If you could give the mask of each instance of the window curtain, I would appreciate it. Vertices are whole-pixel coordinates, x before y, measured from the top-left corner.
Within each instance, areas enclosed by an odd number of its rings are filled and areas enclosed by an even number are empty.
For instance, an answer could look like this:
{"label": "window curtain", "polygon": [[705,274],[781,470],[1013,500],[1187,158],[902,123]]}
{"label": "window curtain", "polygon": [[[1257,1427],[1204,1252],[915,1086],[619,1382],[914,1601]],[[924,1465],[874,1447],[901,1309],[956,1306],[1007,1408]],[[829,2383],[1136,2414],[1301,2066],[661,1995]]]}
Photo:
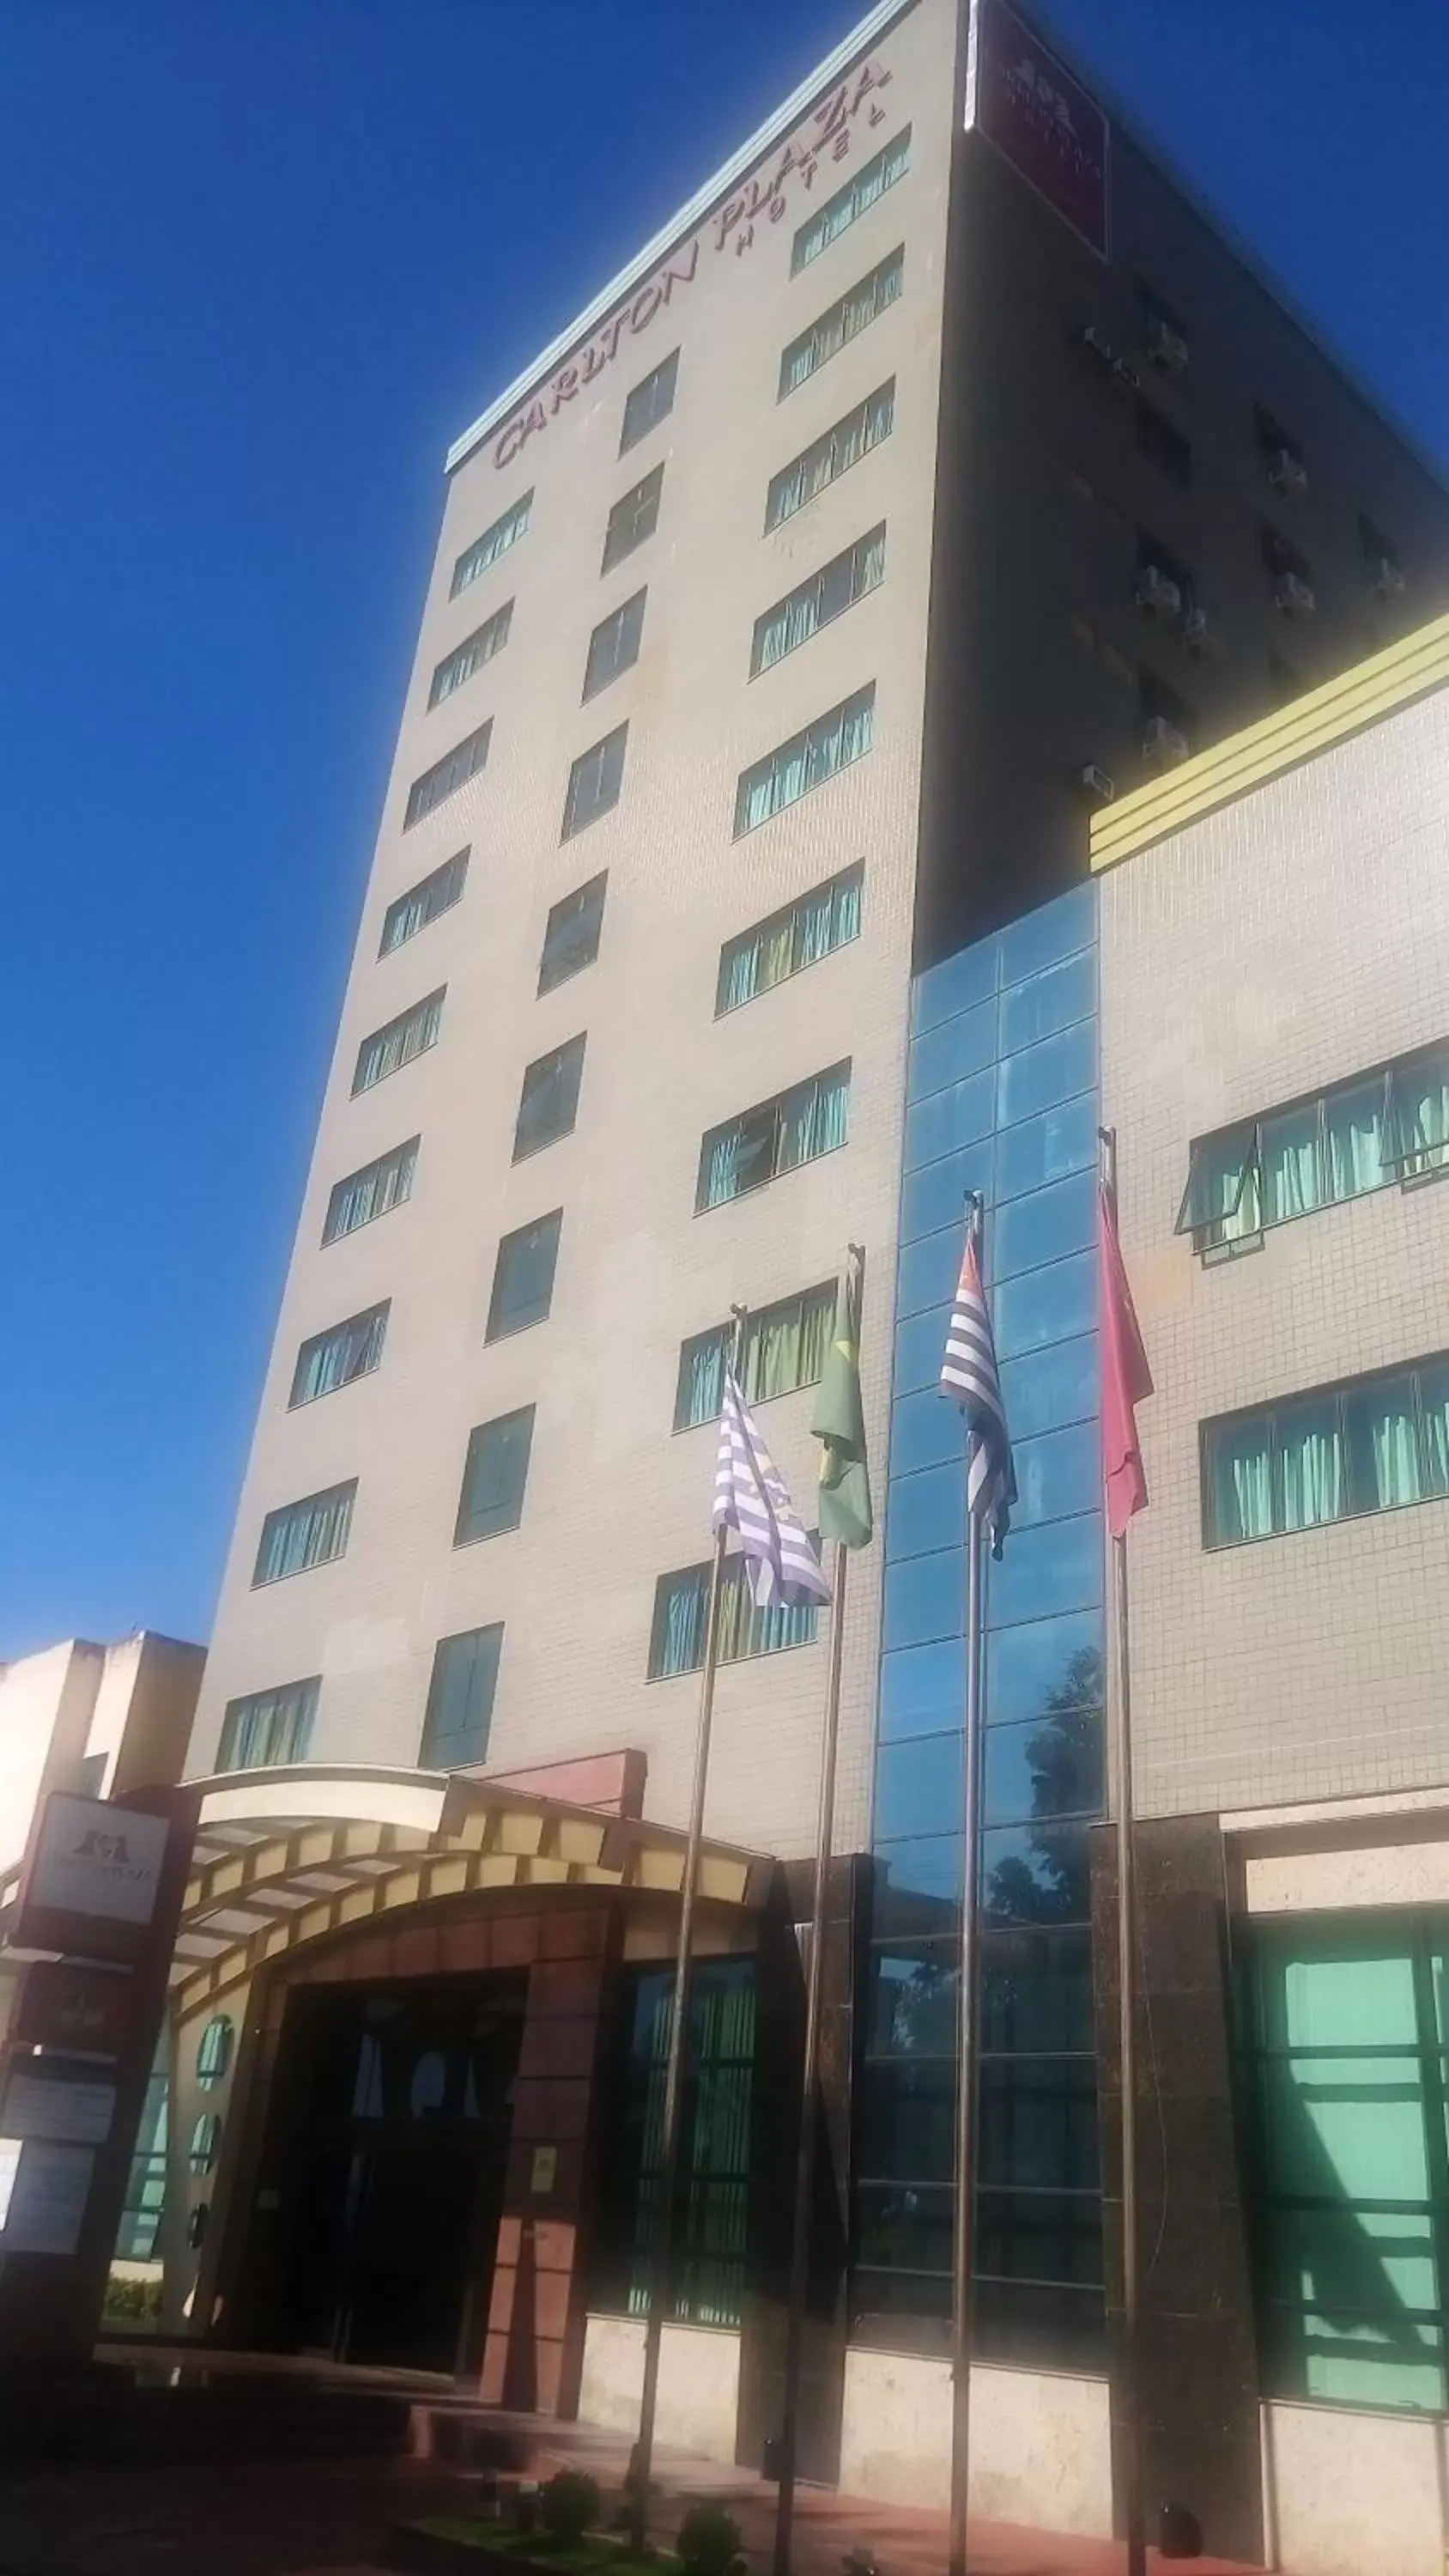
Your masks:
{"label": "window curtain", "polygon": [[1358,1512],[1386,1509],[1422,1499],[1422,1474],[1413,1378],[1408,1375],[1344,1395],[1344,1416],[1348,1453],[1351,1508]]}
{"label": "window curtain", "polygon": [[1420,1388],[1425,1448],[1426,1490],[1432,1496],[1449,1496],[1449,1365],[1441,1365],[1423,1372]]}
{"label": "window curtain", "polygon": [[1282,1520],[1280,1526],[1289,1531],[1333,1521],[1343,1516],[1348,1507],[1343,1444],[1336,1405],[1331,1402],[1284,1410],[1277,1417]]}
{"label": "window curtain", "polygon": [[1325,1099],[1325,1124],[1329,1195],[1335,1200],[1344,1200],[1378,1187],[1391,1177],[1387,1159],[1388,1144],[1384,1124],[1384,1088],[1381,1080]]}
{"label": "window curtain", "polygon": [[1402,1940],[1318,1930],[1288,1938],[1261,1938],[1255,1963],[1256,2079],[1266,2224],[1260,2235],[1265,2316],[1271,2323],[1269,2393],[1438,2411],[1444,2406],[1440,2287],[1435,2257],[1429,2136],[1433,2097],[1424,2080],[1439,2034],[1422,2024],[1415,1993],[1415,1931]]}
{"label": "window curtain", "polygon": [[337,1558],[345,1551],[355,1488],[349,1486],[277,1515],[264,1534],[262,1562],[255,1580],[267,1583]]}
{"label": "window curtain", "polygon": [[880,584],[884,576],[886,540],[883,527],[856,551],[853,564],[853,599],[858,599]]}
{"label": "window curtain", "polygon": [[1191,1185],[1193,1227],[1202,1229],[1211,1244],[1225,1244],[1259,1233],[1262,1223],[1260,1179],[1255,1137],[1244,1138],[1241,1132],[1234,1137],[1209,1143],[1196,1161]]}
{"label": "window curtain", "polygon": [[827,954],[839,941],[836,927],[838,890],[828,886],[803,900],[795,914],[797,962],[800,967],[807,966]]}
{"label": "window curtain", "polygon": [[798,1369],[800,1345],[800,1307],[795,1304],[767,1309],[751,1322],[745,1356],[745,1381],[748,1401],[762,1401],[789,1391],[800,1383]]}
{"label": "window curtain", "polygon": [[732,1199],[736,1193],[736,1167],[739,1132],[738,1125],[719,1133],[708,1142],[703,1203],[708,1208]]}
{"label": "window curtain", "polygon": [[679,1427],[688,1427],[717,1418],[722,1408],[726,1335],[719,1333],[695,1343],[685,1354]]}
{"label": "window curtain", "polygon": [[670,1579],[658,1615],[655,1676],[669,1677],[697,1669],[703,1664],[708,1605],[709,1570],[697,1568]]}
{"label": "window curtain", "polygon": [[795,916],[791,915],[763,931],[758,946],[759,968],[757,982],[757,990],[768,990],[788,978],[795,969],[793,932]]}
{"label": "window curtain", "polygon": [[1408,1176],[1440,1167],[1449,1161],[1449,1058],[1442,1057],[1394,1076],[1395,1142],[1401,1172]]}
{"label": "window curtain", "polygon": [[720,1008],[725,1011],[734,1009],[751,999],[760,988],[761,941],[756,937],[740,944],[729,954],[726,963]]}
{"label": "window curtain", "polygon": [[1273,1225],[1317,1208],[1321,1198],[1317,1104],[1264,1123],[1261,1130],[1259,1169],[1263,1223]]}
{"label": "window curtain", "polygon": [[846,1141],[849,1082],[848,1072],[823,1077],[787,1097],[783,1105],[782,1134],[777,1168],[785,1170],[834,1149]]}
{"label": "window curtain", "polygon": [[218,1758],[218,1768],[225,1770],[261,1767],[301,1760],[306,1754],[317,1697],[315,1682],[258,1695],[234,1704],[226,1716]]}
{"label": "window curtain", "polygon": [[1223,1544],[1271,1535],[1273,1524],[1270,1434],[1265,1421],[1220,1425],[1210,1434],[1207,1465],[1209,1520],[1213,1542]]}

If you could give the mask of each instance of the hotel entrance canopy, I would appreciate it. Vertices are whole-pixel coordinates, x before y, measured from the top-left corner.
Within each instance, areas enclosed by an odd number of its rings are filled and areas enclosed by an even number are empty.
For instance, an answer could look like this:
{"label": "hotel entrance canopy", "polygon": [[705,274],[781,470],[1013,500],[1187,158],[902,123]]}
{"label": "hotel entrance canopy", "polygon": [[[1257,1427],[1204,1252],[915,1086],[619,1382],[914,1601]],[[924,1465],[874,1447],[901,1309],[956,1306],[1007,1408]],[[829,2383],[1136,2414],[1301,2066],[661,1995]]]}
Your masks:
{"label": "hotel entrance canopy", "polygon": [[[509,1782],[407,1770],[300,1765],[226,1774],[198,1784],[199,1804],[192,1870],[185,1895],[172,1972],[173,1998],[184,2017],[304,1943],[434,1900],[495,1890],[589,1888],[669,1898],[682,1888],[686,1836],[674,1829],[537,1794]],[[701,1854],[700,1899],[738,1909],[762,1905],[775,1864],[763,1857],[706,1840]]]}

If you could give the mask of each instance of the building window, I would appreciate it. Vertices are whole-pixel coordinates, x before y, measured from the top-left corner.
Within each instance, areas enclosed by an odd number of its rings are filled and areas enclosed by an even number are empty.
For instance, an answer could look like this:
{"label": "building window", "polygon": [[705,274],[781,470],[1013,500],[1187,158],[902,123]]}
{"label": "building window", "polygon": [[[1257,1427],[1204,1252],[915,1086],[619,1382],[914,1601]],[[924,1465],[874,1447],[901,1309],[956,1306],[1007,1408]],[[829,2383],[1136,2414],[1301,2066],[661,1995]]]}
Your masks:
{"label": "building window", "polygon": [[795,233],[790,274],[795,275],[811,263],[875,203],[909,169],[911,130],[908,126],[819,208],[817,214]]}
{"label": "building window", "polygon": [[[744,1959],[700,1959],[691,1978],[688,2071],[681,2118],[680,2169],[688,2184],[679,2194],[678,2231],[671,2262],[671,2317],[677,2322],[731,2330],[742,2322],[749,2250],[755,2032],[755,1962]],[[590,2305],[635,2317],[647,2314],[654,2269],[666,2077],[674,1975],[671,1966],[625,1966],[621,1971],[620,2036],[614,2096],[617,2105],[603,2171]]]}
{"label": "building window", "polygon": [[1139,529],[1137,545],[1137,603],[1140,608],[1174,624],[1190,615],[1197,602],[1193,573],[1150,533]]}
{"label": "building window", "polygon": [[520,1522],[527,1477],[535,1410],[530,1406],[475,1428],[470,1435],[454,1543],[456,1547],[516,1528]]}
{"label": "building window", "polygon": [[871,750],[875,689],[873,682],[742,773],[737,786],[734,832],[736,838],[764,823]]}
{"label": "building window", "polygon": [[340,1559],[346,1552],[357,1485],[355,1479],[269,1512],[264,1521],[252,1581],[253,1589]]}
{"label": "building window", "polygon": [[561,1211],[555,1211],[505,1236],[499,1244],[485,1337],[490,1342],[545,1320],[550,1310],[561,1227]]}
{"label": "building window", "polygon": [[302,1762],[307,1757],[320,1691],[320,1677],[314,1677],[237,1698],[227,1703],[216,1762],[217,1771],[221,1772]]}
{"label": "building window", "polygon": [[612,507],[607,524],[601,571],[605,574],[652,535],[658,521],[664,468],[660,463]]}
{"label": "building window", "polygon": [[825,312],[781,354],[778,394],[781,400],[798,388],[899,298],[903,286],[904,247],[898,248]]}
{"label": "building window", "polygon": [[1257,448],[1267,477],[1276,489],[1289,495],[1306,489],[1307,477],[1300,446],[1278,419],[1259,404],[1254,410],[1254,425]]}
{"label": "building window", "polygon": [[528,528],[534,494],[531,489],[486,530],[481,537],[456,560],[449,595],[454,597],[471,584],[518,541]]}
{"label": "building window", "polygon": [[584,752],[572,764],[567,790],[561,838],[565,841],[587,827],[618,803],[622,781],[628,725],[624,724]]}
{"label": "building window", "polygon": [[508,640],[514,603],[508,601],[436,666],[429,691],[428,706],[431,710],[450,696],[501,650]]}
{"label": "building window", "polygon": [[[719,1660],[724,1663],[750,1659],[814,1641],[818,1633],[820,1605],[814,1601],[798,1604],[775,1604],[760,1610],[752,1598],[745,1559],[737,1556],[727,1559],[721,1598]],[[657,1584],[648,1666],[649,1679],[674,1677],[702,1669],[712,1568],[706,1563],[661,1576]]]}
{"label": "building window", "polygon": [[361,1041],[351,1090],[354,1097],[399,1070],[423,1052],[430,1050],[437,1042],[446,987],[440,988]]}
{"label": "building window", "polygon": [[717,1015],[734,1010],[859,936],[864,867],[858,863],[722,946],[715,1007]]}
{"label": "building window", "polygon": [[765,526],[767,534],[796,513],[892,433],[894,413],[895,384],[893,378],[858,405],[772,478],[768,489]]}
{"label": "building window", "polygon": [[1168,372],[1180,372],[1188,364],[1190,353],[1189,337],[1181,317],[1162,301],[1155,291],[1139,279],[1135,287],[1138,327],[1143,345],[1153,362]]}
{"label": "building window", "polygon": [[131,2159],[114,2254],[119,2260],[146,2263],[156,2260],[166,2195],[169,2034],[164,2026],[147,2084],[134,2153]]}
{"label": "building window", "polygon": [[[761,1402],[817,1383],[821,1376],[835,1311],[836,1285],[830,1282],[749,1313],[739,1374],[747,1402]],[[718,1419],[722,1407],[724,1371],[734,1328],[728,1323],[684,1342],[681,1350],[674,1427],[680,1430]]]}
{"label": "building window", "polygon": [[1449,1357],[1441,1356],[1411,1367],[1381,1372],[1202,1426],[1204,1539],[1208,1548],[1230,1545],[1449,1496]]}
{"label": "building window", "polygon": [[386,911],[378,957],[389,955],[460,900],[464,888],[470,855],[466,847],[394,900]]}
{"label": "building window", "polygon": [[884,574],[886,529],[883,522],[797,587],[755,621],[750,662],[751,678],[772,666],[881,583]]}
{"label": "building window", "polygon": [[696,1203],[697,1213],[719,1205],[766,1184],[784,1172],[836,1149],[847,1141],[850,1065],[848,1060],[708,1132],[702,1142]]}
{"label": "building window", "polygon": [[1420,1181],[1449,1167],[1449,1044],[1442,1044],[1340,1084],[1268,1115],[1195,1141],[1175,1230],[1191,1233],[1200,1253],[1260,1239],[1263,1229],[1396,1183]]}
{"label": "building window", "polygon": [[421,1768],[451,1770],[482,1763],[486,1759],[504,1629],[502,1622],[442,1639],[437,1643],[419,1759]]}
{"label": "building window", "polygon": [[1153,406],[1139,396],[1135,404],[1136,437],[1139,450],[1171,478],[1184,488],[1190,485],[1192,477],[1191,447],[1188,439]]}
{"label": "building window", "polygon": [[413,782],[408,795],[404,819],[404,830],[413,827],[459,790],[485,767],[488,756],[492,725],[490,718]]}
{"label": "building window", "polygon": [[1305,556],[1270,525],[1265,524],[1260,531],[1261,562],[1273,588],[1274,603],[1289,614],[1309,614],[1315,606],[1315,593],[1311,566]]}
{"label": "building window", "polygon": [[1265,2396],[1441,2415],[1449,2402],[1443,2334],[1449,2217],[1444,2158],[1443,2039],[1435,2006],[1449,1975],[1449,1918],[1437,1910],[1410,1915],[1254,1924],[1246,1961],[1252,2160],[1250,2210]]}
{"label": "building window", "polygon": [[411,1197],[419,1140],[417,1136],[340,1181],[330,1194],[322,1239],[324,1246],[377,1219]]}
{"label": "building window", "polygon": [[625,403],[619,453],[622,457],[673,410],[680,352],[676,349],[630,391]]}
{"label": "building window", "polygon": [[597,625],[590,638],[582,696],[586,702],[637,661],[647,592],[642,589]]}
{"label": "building window", "polygon": [[310,1403],[375,1371],[380,1364],[391,1305],[386,1301],[303,1342],[298,1354],[289,1399],[289,1409]]}
{"label": "building window", "polygon": [[201,2089],[209,2091],[215,2089],[223,2082],[231,2067],[235,2040],[235,2026],[230,2017],[220,2013],[210,2020],[203,2031],[196,2053],[195,2066],[196,2079]]}
{"label": "building window", "polygon": [[1196,708],[1147,665],[1139,669],[1138,686],[1144,758],[1169,762],[1189,757],[1194,747],[1198,721]]}
{"label": "building window", "polygon": [[1358,519],[1358,532],[1361,551],[1373,586],[1382,598],[1388,599],[1402,594],[1406,586],[1397,550],[1370,518],[1360,512]]}
{"label": "building window", "polygon": [[607,880],[604,872],[553,905],[549,911],[539,969],[538,992],[541,996],[594,961],[598,954]]}
{"label": "building window", "polygon": [[512,1157],[516,1163],[571,1132],[575,1124],[586,1038],[582,1033],[529,1065],[524,1072]]}

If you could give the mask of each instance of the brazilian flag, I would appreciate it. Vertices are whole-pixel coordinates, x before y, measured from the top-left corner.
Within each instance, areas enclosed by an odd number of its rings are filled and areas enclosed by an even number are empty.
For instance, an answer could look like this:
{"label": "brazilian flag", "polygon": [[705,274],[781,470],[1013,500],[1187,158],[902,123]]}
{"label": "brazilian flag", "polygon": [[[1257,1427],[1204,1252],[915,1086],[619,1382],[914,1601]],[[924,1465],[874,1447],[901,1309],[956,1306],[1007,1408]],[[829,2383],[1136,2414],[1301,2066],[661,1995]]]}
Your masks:
{"label": "brazilian flag", "polygon": [[827,1352],[812,1423],[812,1434],[822,1442],[817,1517],[822,1541],[838,1542],[852,1548],[866,1545],[872,1537],[873,1523],[859,1371],[857,1335],[848,1274],[840,1281],[832,1339]]}

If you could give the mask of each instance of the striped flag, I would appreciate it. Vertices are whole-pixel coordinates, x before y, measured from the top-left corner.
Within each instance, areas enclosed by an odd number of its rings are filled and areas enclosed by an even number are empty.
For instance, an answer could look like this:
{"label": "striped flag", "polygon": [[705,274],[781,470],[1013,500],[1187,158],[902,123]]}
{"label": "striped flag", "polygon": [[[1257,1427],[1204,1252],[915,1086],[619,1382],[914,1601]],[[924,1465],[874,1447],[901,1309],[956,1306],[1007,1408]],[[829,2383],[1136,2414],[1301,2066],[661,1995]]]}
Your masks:
{"label": "striped flag", "polygon": [[991,1534],[993,1556],[1000,1558],[1017,1492],[1010,1440],[1004,1409],[989,1309],[982,1281],[979,1255],[980,1207],[972,1209],[958,1285],[952,1308],[938,1391],[962,1404],[967,1427],[967,1505],[974,1520]]}
{"label": "striped flag", "polygon": [[777,1602],[830,1601],[830,1587],[745,1402],[732,1370],[726,1370],[713,1513],[714,1530],[736,1529],[750,1570],[751,1591],[757,1607],[766,1608]]}

